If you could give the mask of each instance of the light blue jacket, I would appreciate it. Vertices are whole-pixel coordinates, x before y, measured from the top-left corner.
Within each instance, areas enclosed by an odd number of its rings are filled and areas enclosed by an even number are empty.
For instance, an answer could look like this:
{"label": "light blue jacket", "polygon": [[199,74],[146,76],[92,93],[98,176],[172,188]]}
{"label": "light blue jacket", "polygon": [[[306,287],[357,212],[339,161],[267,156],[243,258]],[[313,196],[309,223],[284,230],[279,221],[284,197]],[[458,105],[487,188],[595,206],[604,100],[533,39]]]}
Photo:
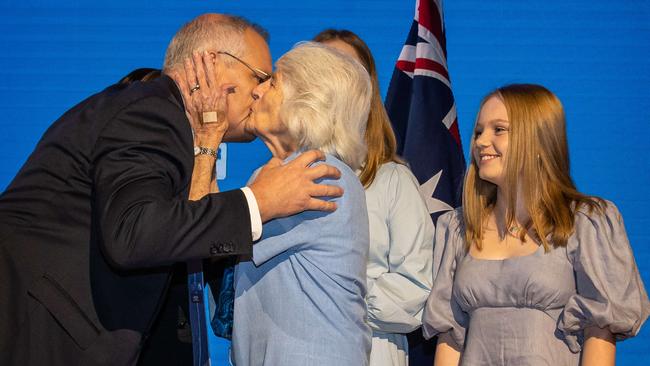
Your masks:
{"label": "light blue jacket", "polygon": [[236,366],[272,365],[277,366],[305,366],[312,365],[335,366],[354,366],[367,365],[371,342],[371,332],[366,319],[366,267],[369,244],[368,218],[363,187],[352,170],[338,159],[328,155],[325,162],[340,169],[342,176],[338,181],[323,181],[344,188],[344,196],[335,200],[339,208],[333,213],[315,212],[311,211],[271,221],[264,225],[262,239],[254,245],[252,260],[244,260],[235,268],[235,296],[233,342],[233,355]]}

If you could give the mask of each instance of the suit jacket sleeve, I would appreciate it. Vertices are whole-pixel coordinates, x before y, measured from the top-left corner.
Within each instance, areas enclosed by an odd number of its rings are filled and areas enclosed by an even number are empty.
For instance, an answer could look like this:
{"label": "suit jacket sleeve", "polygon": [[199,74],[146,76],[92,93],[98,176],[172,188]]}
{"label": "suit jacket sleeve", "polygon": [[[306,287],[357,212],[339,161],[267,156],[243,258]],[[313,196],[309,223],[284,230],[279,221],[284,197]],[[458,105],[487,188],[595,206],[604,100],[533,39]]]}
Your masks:
{"label": "suit jacket sleeve", "polygon": [[126,268],[150,267],[215,256],[249,254],[252,250],[250,215],[244,194],[241,190],[230,191],[208,195],[199,201],[188,201],[187,190],[191,176],[193,160],[191,131],[184,113],[178,106],[161,97],[145,97],[125,107],[110,120],[100,135],[93,155],[94,197],[94,220],[99,223],[104,255],[117,267]]}

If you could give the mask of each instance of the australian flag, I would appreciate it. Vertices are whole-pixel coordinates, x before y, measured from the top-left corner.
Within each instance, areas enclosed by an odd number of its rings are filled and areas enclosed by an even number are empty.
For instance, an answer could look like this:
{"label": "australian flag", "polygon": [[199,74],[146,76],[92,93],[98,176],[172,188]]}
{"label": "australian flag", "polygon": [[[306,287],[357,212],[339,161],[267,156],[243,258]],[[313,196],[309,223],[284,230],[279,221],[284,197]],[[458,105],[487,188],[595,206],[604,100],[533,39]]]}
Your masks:
{"label": "australian flag", "polygon": [[[417,0],[415,15],[411,28],[396,65],[385,101],[387,111],[391,119],[398,143],[398,152],[409,164],[420,185],[420,192],[435,223],[441,214],[461,205],[462,187],[465,164],[459,133],[456,110],[447,65],[446,39],[442,11],[442,0]],[[435,340],[424,341],[419,330],[408,335],[409,349],[409,361],[411,366],[432,365],[435,351]]]}
{"label": "australian flag", "polygon": [[465,167],[465,162],[460,140],[455,104],[448,72],[445,31],[442,13],[442,0],[417,0],[415,15],[411,28],[396,65],[385,101],[387,111],[391,119],[398,143],[398,152],[409,164],[420,185],[420,191],[435,222],[441,214],[461,204],[461,189]]}

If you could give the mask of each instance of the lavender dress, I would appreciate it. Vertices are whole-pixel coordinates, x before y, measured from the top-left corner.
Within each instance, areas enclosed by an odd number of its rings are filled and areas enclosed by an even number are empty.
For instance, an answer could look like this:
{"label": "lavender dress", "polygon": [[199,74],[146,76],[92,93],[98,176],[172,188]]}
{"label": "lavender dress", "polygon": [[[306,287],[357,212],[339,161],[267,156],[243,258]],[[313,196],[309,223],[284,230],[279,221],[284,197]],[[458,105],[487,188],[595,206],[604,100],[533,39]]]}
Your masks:
{"label": "lavender dress", "polygon": [[566,247],[558,247],[545,254],[543,246],[530,255],[502,260],[475,259],[465,250],[462,223],[462,212],[458,210],[447,213],[439,218],[436,230],[434,257],[434,284],[423,315],[423,330],[427,338],[447,331],[462,350],[461,365],[579,365],[583,329],[590,326],[606,327],[620,340],[636,335],[650,312],[650,303],[637,269],[620,214],[612,202],[608,202],[604,214],[577,211],[575,218],[575,232],[569,239]]}

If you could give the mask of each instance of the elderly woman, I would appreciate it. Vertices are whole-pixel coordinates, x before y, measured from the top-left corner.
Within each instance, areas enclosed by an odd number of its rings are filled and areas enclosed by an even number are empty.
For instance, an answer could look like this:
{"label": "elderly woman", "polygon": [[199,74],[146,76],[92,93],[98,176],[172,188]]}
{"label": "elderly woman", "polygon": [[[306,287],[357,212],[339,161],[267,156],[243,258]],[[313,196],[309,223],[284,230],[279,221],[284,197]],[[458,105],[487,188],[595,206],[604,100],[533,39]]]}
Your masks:
{"label": "elderly woman", "polygon": [[275,75],[254,90],[255,101],[246,128],[260,137],[275,157],[291,161],[297,152],[308,149],[320,149],[327,154],[326,162],[341,170],[341,178],[335,183],[344,188],[344,196],[336,200],[337,209],[334,213],[306,212],[286,218],[273,220],[264,225],[262,238],[254,247],[252,258],[240,262],[236,268],[233,354],[236,365],[367,365],[370,346],[370,330],[365,320],[366,264],[368,253],[368,221],[363,188],[355,174],[365,156],[364,133],[372,92],[368,74],[358,62],[336,51],[315,43],[302,43],[277,60]]}

